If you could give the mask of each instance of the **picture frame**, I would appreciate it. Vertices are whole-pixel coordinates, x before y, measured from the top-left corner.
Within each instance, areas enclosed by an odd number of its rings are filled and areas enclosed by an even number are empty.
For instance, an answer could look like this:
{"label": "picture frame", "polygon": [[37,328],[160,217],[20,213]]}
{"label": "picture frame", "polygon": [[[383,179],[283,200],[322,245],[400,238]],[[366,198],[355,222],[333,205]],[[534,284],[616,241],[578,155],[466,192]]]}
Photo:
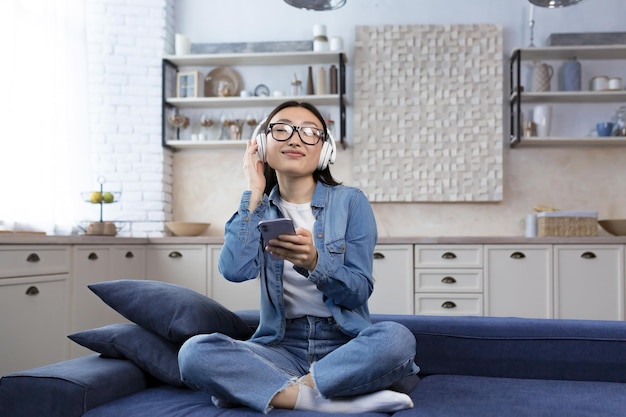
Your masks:
{"label": "picture frame", "polygon": [[176,84],[176,90],[178,98],[194,98],[199,97],[199,71],[193,70],[195,71],[186,71],[177,73]]}

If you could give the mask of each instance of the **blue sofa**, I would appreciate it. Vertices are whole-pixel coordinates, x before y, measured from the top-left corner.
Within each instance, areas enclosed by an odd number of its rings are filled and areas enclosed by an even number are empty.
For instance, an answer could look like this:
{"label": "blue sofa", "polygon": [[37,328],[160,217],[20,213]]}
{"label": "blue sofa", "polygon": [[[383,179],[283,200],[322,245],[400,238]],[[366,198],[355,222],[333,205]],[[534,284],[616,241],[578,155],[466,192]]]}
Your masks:
{"label": "blue sofa", "polygon": [[[420,377],[410,391],[415,408],[395,413],[398,417],[430,417],[449,416],[486,417],[523,416],[593,417],[626,416],[626,322],[478,317],[449,317],[386,315],[373,315],[374,321],[393,320],[402,323],[413,332],[417,341],[416,363],[421,367]],[[102,357],[96,354],[84,357],[7,375],[0,380],[0,416],[5,417],[207,417],[214,416],[243,417],[261,414],[247,408],[219,409],[212,405],[208,395],[157,381],[130,360]],[[243,311],[237,313],[248,326],[255,327],[258,318],[256,311]],[[273,410],[273,415],[329,416],[318,412]]]}

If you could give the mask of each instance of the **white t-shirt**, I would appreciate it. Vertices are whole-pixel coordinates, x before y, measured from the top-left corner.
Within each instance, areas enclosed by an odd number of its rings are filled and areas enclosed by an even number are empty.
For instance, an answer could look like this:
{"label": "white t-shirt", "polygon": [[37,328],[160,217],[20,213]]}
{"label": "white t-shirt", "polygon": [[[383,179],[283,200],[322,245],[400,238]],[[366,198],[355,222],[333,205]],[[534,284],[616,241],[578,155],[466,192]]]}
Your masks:
{"label": "white t-shirt", "polygon": [[[322,293],[317,289],[316,285],[295,270],[293,264],[285,259],[284,264],[283,285],[286,314],[286,318],[290,319],[302,317],[306,315],[321,317],[330,317],[331,313],[323,302]],[[280,206],[285,216],[291,218],[295,228],[301,227],[313,232],[315,220],[310,203],[296,204],[281,200]]]}

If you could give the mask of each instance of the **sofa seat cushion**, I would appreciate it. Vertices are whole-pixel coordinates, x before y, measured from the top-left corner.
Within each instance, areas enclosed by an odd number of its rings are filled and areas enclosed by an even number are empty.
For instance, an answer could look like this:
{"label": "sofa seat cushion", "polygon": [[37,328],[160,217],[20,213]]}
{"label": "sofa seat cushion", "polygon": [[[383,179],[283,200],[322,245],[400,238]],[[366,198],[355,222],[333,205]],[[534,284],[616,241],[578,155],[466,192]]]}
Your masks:
{"label": "sofa seat cushion", "polygon": [[[218,416],[255,417],[264,416],[260,412],[244,407],[228,409],[220,409],[213,406],[209,396],[205,393],[183,388],[164,385],[148,389],[143,391],[98,407],[86,413],[81,417],[102,417],[121,416],[144,417],[207,417]],[[300,417],[330,417],[334,414],[309,411],[300,411],[276,409],[271,411],[271,416]],[[362,413],[358,416],[373,417],[390,417],[385,413]],[[337,414],[336,416],[346,417],[346,414]]]}
{"label": "sofa seat cushion", "polygon": [[414,404],[413,409],[396,413],[397,417],[500,417],[504,416],[527,417],[557,416],[562,417],[623,417],[626,409],[626,384],[605,382],[502,378],[452,375],[433,375],[422,379],[411,394]]}

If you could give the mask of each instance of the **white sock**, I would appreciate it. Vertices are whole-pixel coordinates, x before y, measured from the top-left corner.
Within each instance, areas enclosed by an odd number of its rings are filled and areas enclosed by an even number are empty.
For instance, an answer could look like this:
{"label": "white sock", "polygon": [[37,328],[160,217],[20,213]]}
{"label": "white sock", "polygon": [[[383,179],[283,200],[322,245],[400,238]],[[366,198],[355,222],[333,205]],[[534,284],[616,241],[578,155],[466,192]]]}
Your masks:
{"label": "white sock", "polygon": [[328,399],[323,397],[318,390],[307,385],[299,383],[299,392],[294,409],[316,411],[333,413],[353,413],[376,412],[393,412],[413,407],[412,401],[408,395],[389,390],[384,390],[362,395],[350,397],[343,397],[340,399]]}

